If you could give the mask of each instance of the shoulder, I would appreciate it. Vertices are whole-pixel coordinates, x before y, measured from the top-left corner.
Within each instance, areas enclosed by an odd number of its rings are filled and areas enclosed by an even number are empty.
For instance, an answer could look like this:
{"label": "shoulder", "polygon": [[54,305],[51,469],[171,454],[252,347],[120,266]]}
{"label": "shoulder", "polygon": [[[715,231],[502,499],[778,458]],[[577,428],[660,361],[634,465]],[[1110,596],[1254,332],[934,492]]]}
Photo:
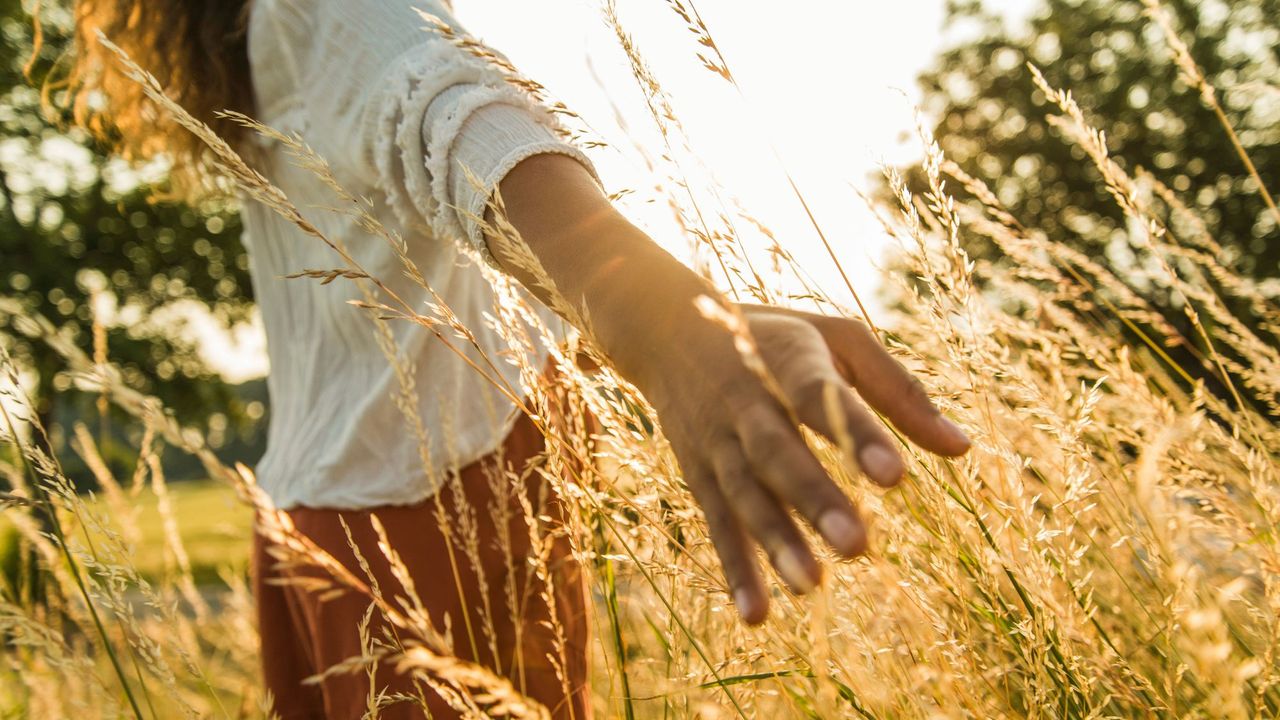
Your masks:
{"label": "shoulder", "polygon": [[269,119],[279,117],[296,104],[298,95],[319,84],[331,92],[350,93],[369,83],[401,53],[426,39],[425,23],[417,11],[429,12],[443,6],[431,0],[253,0],[247,20],[248,52],[260,118]]}
{"label": "shoulder", "polygon": [[315,3],[310,0],[253,0],[247,20],[247,45],[259,119],[269,122],[285,114],[295,102],[306,52],[307,38],[313,36],[315,19],[312,10]]}

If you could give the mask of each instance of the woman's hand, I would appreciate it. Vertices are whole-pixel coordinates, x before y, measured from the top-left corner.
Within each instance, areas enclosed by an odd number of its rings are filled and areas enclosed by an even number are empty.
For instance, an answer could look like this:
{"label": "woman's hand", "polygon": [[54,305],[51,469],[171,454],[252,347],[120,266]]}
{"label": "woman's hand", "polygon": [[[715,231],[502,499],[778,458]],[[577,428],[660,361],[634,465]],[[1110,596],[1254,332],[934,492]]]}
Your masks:
{"label": "woman's hand", "polygon": [[841,555],[852,557],[866,550],[866,531],[854,505],[826,473],[805,443],[795,420],[839,444],[843,435],[852,440],[857,464],[869,479],[885,487],[897,484],[905,469],[892,439],[860,399],[859,395],[923,448],[947,456],[964,454],[970,443],[963,433],[936,410],[919,383],[882,348],[863,322],[746,305],[742,309],[760,355],[794,414],[795,418],[746,365],[736,349],[712,340],[697,348],[697,367],[679,361],[656,387],[646,389],[680,463],[686,481],[701,506],[740,615],[749,623],[761,622],[767,614],[767,592],[756,561],[755,546],[762,547],[780,576],[797,593],[807,592],[820,580],[821,569],[792,516],[793,509]]}
{"label": "woman's hand", "polygon": [[[636,385],[654,405],[689,486],[703,510],[738,610],[746,622],[762,622],[767,612],[767,596],[753,549],[762,546],[783,580],[797,592],[806,592],[820,580],[820,569],[790,513],[794,509],[840,553],[853,557],[866,549],[866,530],[851,501],[835,484],[806,445],[798,422],[839,443],[844,428],[853,442],[857,463],[872,480],[887,487],[898,482],[904,467],[889,437],[858,395],[922,447],[945,456],[963,454],[970,443],[961,431],[939,415],[916,380],[891,358],[865,326],[855,321],[742,305],[748,331],[786,404],[749,368],[725,325],[704,316],[694,305],[702,298],[722,299],[708,283],[665,252],[615,210],[588,173],[575,160],[559,155],[536,155],[519,163],[500,183],[507,219],[541,266],[536,272],[510,238],[490,236],[487,243],[500,263],[551,307],[568,308],[566,319],[590,323],[590,333],[621,374]],[[833,416],[825,412],[829,403],[838,410]]]}

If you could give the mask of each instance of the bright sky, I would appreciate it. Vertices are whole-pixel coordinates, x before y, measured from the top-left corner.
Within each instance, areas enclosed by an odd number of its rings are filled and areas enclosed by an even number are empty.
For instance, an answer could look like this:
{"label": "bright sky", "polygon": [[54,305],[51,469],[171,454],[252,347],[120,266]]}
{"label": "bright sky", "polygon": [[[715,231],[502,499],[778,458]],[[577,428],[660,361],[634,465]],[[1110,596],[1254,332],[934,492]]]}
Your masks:
{"label": "bright sky", "polygon": [[[889,3],[860,0],[696,0],[696,5],[745,93],[745,101],[720,77],[702,69],[694,53],[701,48],[664,0],[618,0],[619,15],[673,103],[699,154],[744,206],[771,226],[783,242],[833,295],[841,284],[769,149],[772,144],[796,179],[864,300],[879,283],[873,262],[883,254],[886,238],[849,183],[865,189],[880,163],[904,164],[920,156],[911,110],[919,99],[914,77],[942,50],[943,0],[898,0]],[[619,105],[633,132],[658,148],[641,94],[615,38],[603,20],[600,0],[454,0],[455,11],[470,32],[506,54],[525,74],[546,85],[618,148],[630,142],[616,127],[609,101]],[[644,185],[644,168],[626,161],[618,151],[606,150],[593,154],[610,191]],[[654,237],[679,255],[687,244],[657,227]],[[1029,0],[988,0],[988,6],[1025,12]]]}
{"label": "bright sky", "polygon": [[[952,38],[942,37],[944,0],[785,0],[697,0],[697,7],[744,91],[744,98],[695,59],[698,47],[680,19],[663,0],[618,0],[619,16],[672,101],[698,153],[730,193],[774,231],[784,245],[838,302],[850,300],[836,271],[791,192],[769,146],[774,147],[801,188],[863,300],[872,300],[881,281],[876,265],[890,242],[852,188],[869,188],[880,163],[905,164],[921,156],[911,111],[919,97],[914,78]],[[504,54],[578,113],[613,147],[591,152],[609,191],[642,190],[653,185],[631,147],[634,140],[654,151],[661,146],[641,94],[614,35],[604,22],[600,0],[453,0],[456,14],[470,32]],[[239,380],[266,371],[259,338],[245,334],[209,344],[212,362]],[[626,211],[680,258],[688,259],[688,241],[677,234],[665,206],[644,204],[641,192]],[[1018,17],[1034,0],[1001,0],[987,3]],[[612,102],[629,123],[629,134],[618,129]]]}
{"label": "bright sky", "polygon": [[[884,239],[849,182],[864,186],[880,160],[903,163],[916,155],[914,142],[903,143],[903,131],[911,128],[914,76],[936,52],[943,7],[942,0],[910,0],[906,2],[699,0],[697,6],[744,91],[745,99],[719,77],[701,68],[695,54],[700,48],[679,18],[663,0],[618,0],[619,15],[672,101],[700,156],[732,194],[775,231],[786,247],[832,292],[840,285],[831,264],[786,182],[769,146],[775,147],[811,205],[862,295],[872,294],[878,276],[871,262],[884,250]],[[644,166],[629,161],[631,140],[617,128],[610,100],[620,107],[632,133],[650,148],[660,147],[641,94],[618,43],[605,23],[596,0],[549,0],[515,3],[504,0],[456,0],[457,14],[470,31],[501,51],[590,122],[616,148],[593,154],[610,191],[646,187]],[[676,235],[663,206],[648,214],[633,205],[630,211],[653,230],[654,238],[687,259],[687,240]]]}

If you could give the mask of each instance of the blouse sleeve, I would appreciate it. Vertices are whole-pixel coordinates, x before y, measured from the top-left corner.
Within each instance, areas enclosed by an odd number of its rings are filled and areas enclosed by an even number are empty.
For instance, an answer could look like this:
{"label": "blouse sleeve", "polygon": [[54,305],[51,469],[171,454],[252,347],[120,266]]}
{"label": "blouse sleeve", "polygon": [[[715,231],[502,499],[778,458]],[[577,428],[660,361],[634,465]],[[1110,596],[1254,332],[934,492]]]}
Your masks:
{"label": "blouse sleeve", "polygon": [[[522,160],[536,154],[557,153],[575,158],[595,176],[594,166],[581,150],[560,138],[553,116],[513,87],[500,88],[468,83],[451,86],[437,97],[428,108],[422,127],[422,135],[426,148],[425,170],[432,183],[431,199],[436,215],[433,225],[437,233],[458,236],[478,249],[484,257],[489,258],[477,219],[482,218],[488,201],[500,181]],[[421,212],[430,212],[432,208],[423,207]]]}
{"label": "blouse sleeve", "polygon": [[526,91],[510,83],[497,66],[461,48],[422,18],[421,13],[433,15],[459,35],[465,32],[444,5],[436,0],[312,0],[309,5],[311,31],[297,38],[305,51],[295,54],[299,72],[299,100],[307,120],[306,140],[337,168],[374,185],[385,194],[393,211],[406,228],[424,228],[437,238],[467,243],[489,258],[476,218],[483,216],[486,203],[505,174],[524,158],[541,153],[559,153],[575,158],[595,175],[591,162],[580,149],[561,138],[558,120]]}

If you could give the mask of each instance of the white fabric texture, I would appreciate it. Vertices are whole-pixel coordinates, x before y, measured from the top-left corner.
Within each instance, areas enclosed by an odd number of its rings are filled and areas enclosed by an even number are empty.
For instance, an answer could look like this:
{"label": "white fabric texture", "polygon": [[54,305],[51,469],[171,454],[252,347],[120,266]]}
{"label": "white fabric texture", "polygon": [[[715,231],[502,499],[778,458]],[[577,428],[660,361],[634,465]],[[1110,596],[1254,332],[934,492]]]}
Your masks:
{"label": "white fabric texture", "polygon": [[[522,159],[545,152],[569,155],[594,172],[584,153],[560,137],[554,116],[485,61],[477,58],[427,26],[417,11],[430,13],[462,33],[447,6],[435,0],[255,0],[249,20],[249,52],[259,120],[286,133],[295,133],[328,162],[337,181],[351,194],[371,200],[377,219],[404,239],[409,256],[431,287],[474,335],[509,385],[519,388],[518,368],[503,359],[511,351],[486,322],[495,298],[467,247],[489,258],[476,219],[501,178]],[[427,435],[425,450],[394,400],[402,385],[377,342],[375,323],[350,301],[361,297],[358,287],[340,280],[327,285],[284,276],[304,270],[342,267],[338,254],[263,206],[248,202],[242,212],[255,292],[267,334],[271,412],[266,455],[256,468],[259,482],[279,507],[356,508],[414,503],[432,495],[450,472],[498,448],[516,415],[512,403],[457,354],[485,367],[481,353],[446,329],[441,340],[429,328],[403,321],[390,322],[396,352],[414,377],[416,408]],[[351,218],[328,210],[337,200],[314,173],[294,165],[283,146],[263,140],[261,169],[322,232],[347,248],[359,263],[425,315],[431,296],[407,276],[390,245]],[[549,325],[560,327],[553,314],[540,308]]]}

